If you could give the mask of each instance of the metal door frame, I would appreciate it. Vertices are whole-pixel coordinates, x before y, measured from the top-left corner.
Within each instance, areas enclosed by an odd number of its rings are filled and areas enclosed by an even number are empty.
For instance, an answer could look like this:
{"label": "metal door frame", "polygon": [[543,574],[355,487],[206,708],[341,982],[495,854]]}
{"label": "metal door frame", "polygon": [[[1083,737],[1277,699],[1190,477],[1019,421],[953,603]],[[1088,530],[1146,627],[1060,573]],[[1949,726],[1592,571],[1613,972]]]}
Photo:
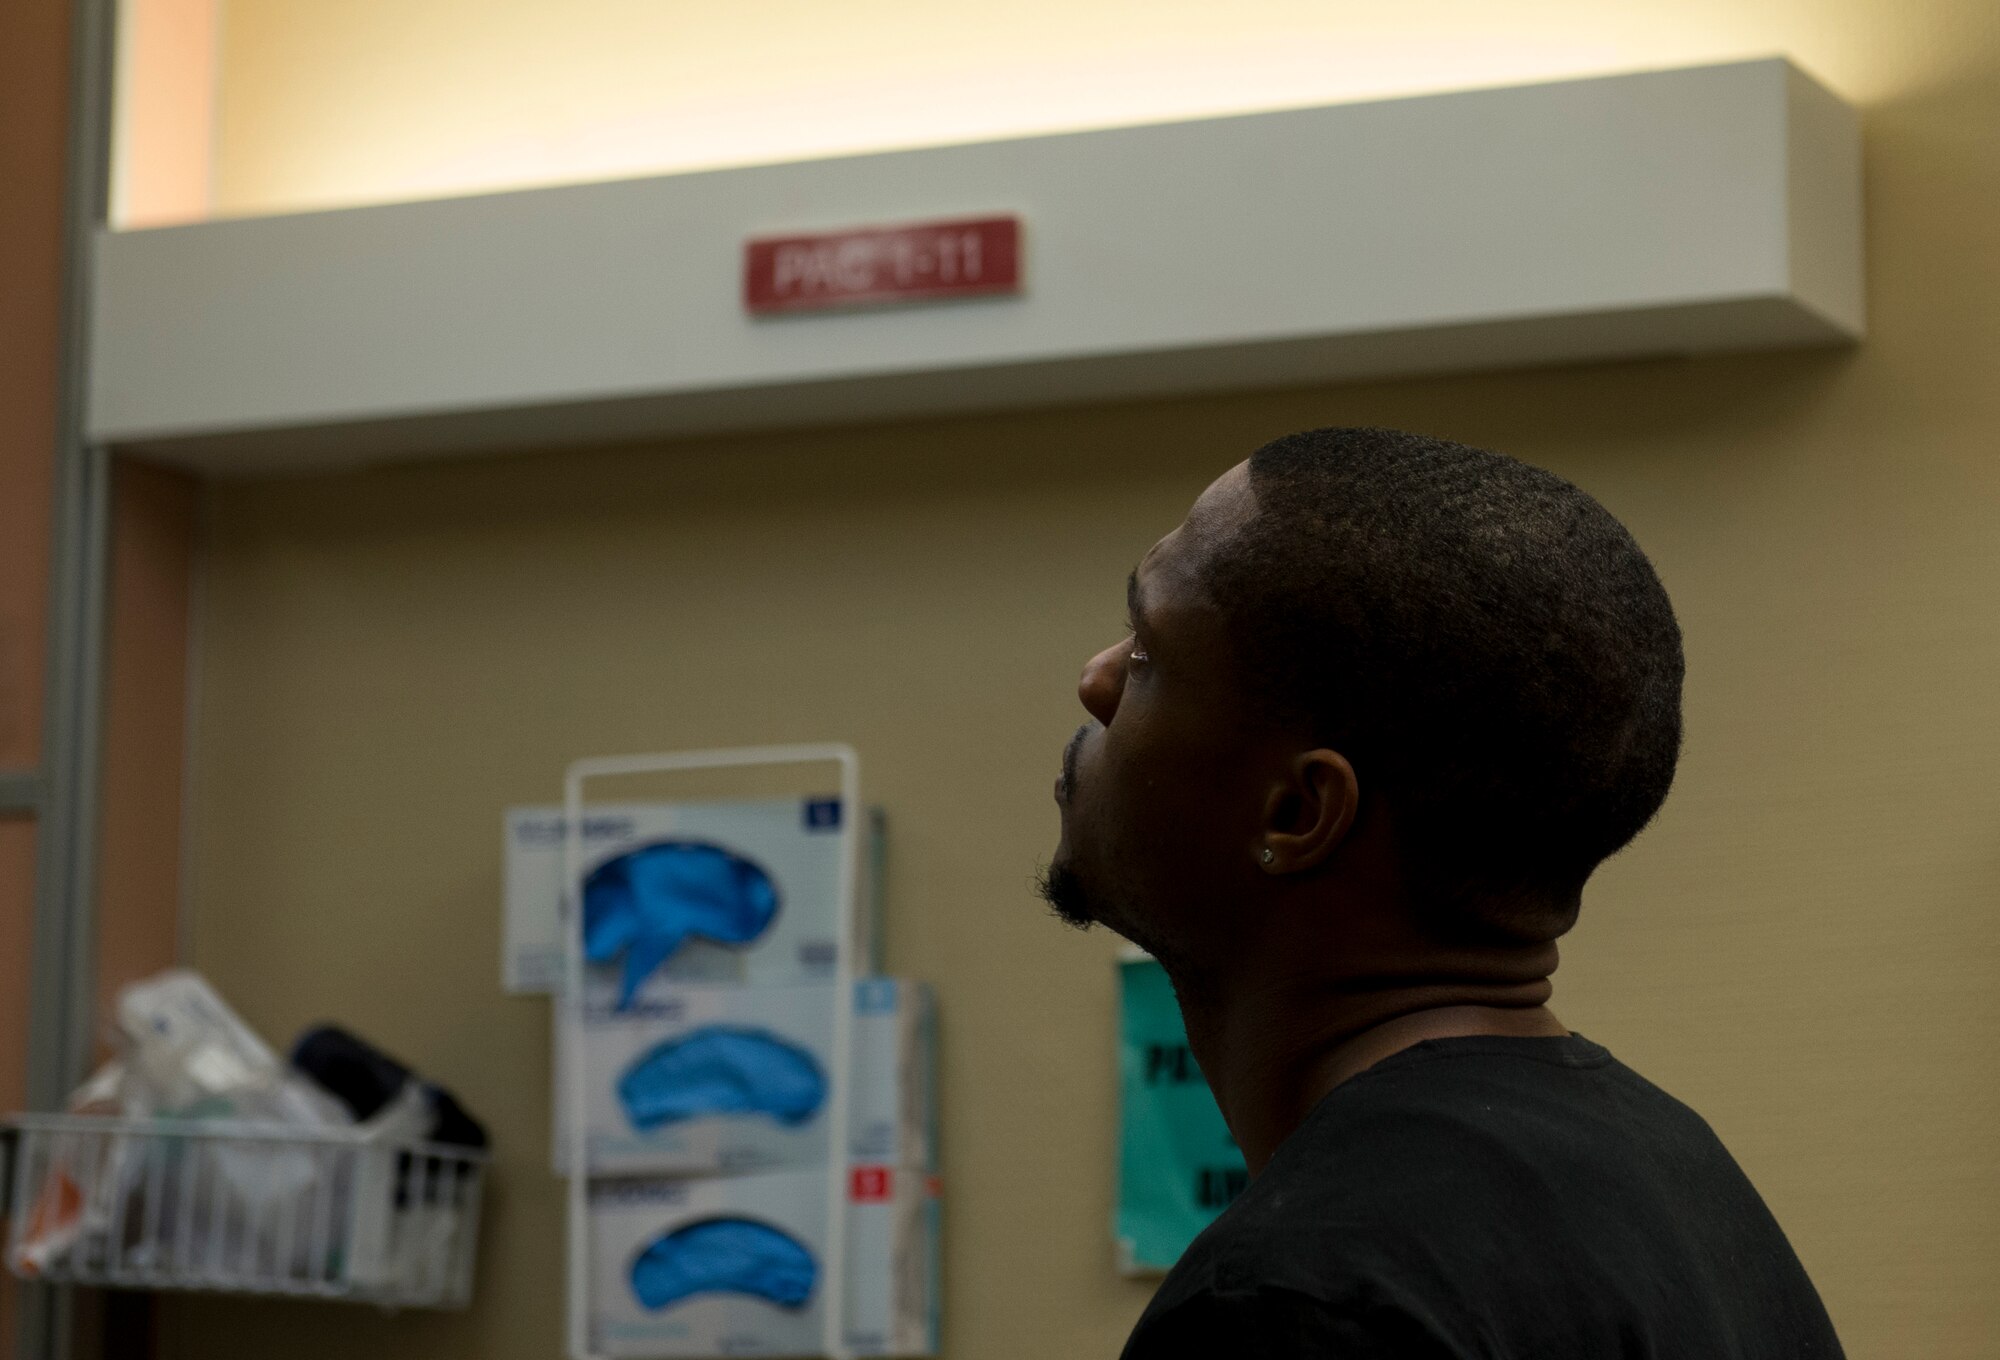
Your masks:
{"label": "metal door frame", "polygon": [[[0,782],[0,801],[6,812],[33,815],[37,823],[26,1092],[30,1110],[57,1111],[87,1069],[92,1049],[106,617],[112,465],[108,450],[89,441],[85,413],[96,238],[107,222],[110,169],[115,0],[71,0],[70,90],[63,218],[63,254],[49,597],[40,764],[37,770],[9,771]],[[16,1343],[19,1360],[69,1360],[75,1321],[68,1289],[22,1285]]]}

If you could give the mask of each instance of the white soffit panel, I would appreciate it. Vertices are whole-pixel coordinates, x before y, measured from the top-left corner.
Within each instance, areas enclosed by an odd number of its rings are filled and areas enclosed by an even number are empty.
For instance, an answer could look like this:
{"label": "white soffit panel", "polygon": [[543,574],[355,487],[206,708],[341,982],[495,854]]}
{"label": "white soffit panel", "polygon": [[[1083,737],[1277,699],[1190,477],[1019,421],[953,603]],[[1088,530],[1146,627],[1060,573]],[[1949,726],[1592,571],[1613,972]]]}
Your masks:
{"label": "white soffit panel", "polygon": [[[430,454],[1551,362],[1844,343],[1863,333],[1858,127],[1854,111],[1781,59],[581,186],[107,234],[99,240],[89,424],[96,439],[198,468],[265,472]],[[752,235],[1001,212],[1025,218],[1027,291],[1016,298],[755,320],[741,309],[741,243]]]}

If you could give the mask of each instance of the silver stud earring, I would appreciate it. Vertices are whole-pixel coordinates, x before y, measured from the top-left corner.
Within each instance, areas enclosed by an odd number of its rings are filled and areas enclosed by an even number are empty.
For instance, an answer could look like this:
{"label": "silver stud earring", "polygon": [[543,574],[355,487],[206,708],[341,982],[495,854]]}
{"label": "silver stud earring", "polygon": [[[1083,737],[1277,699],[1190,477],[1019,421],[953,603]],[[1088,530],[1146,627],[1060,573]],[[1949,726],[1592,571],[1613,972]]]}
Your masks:
{"label": "silver stud earring", "polygon": [[1261,859],[1262,863],[1268,865],[1272,863],[1274,858],[1274,852],[1270,847],[1266,847],[1262,850]]}

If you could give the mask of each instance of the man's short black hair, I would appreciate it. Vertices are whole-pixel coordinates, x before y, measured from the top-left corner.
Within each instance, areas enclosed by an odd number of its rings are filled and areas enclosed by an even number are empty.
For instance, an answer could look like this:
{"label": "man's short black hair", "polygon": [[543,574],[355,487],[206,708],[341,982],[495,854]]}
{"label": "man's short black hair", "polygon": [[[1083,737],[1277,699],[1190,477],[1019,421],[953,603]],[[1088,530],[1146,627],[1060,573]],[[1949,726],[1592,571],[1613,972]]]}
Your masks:
{"label": "man's short black hair", "polygon": [[1657,812],[1671,784],[1681,741],[1682,648],[1679,628],[1658,575],[1625,528],[1592,497],[1557,476],[1498,453],[1380,428],[1310,430],[1263,446],[1249,460],[1258,513],[1208,561],[1208,590],[1227,616],[1253,697],[1281,712],[1312,721],[1320,738],[1355,764],[1365,806],[1372,791],[1385,800],[1408,880],[1454,924],[1515,937],[1551,938],[1572,925],[1584,880],[1601,861],[1627,844]]}

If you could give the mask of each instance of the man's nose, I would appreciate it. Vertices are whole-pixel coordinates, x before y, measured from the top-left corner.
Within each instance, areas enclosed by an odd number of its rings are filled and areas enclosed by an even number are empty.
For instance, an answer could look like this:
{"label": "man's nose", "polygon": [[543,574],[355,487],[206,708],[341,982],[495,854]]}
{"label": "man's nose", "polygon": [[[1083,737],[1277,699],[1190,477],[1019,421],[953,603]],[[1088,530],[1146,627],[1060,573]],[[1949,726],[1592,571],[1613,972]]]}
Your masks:
{"label": "man's nose", "polygon": [[1128,639],[1105,649],[1092,658],[1085,666],[1079,681],[1078,692],[1082,705],[1100,724],[1109,725],[1117,709],[1122,692],[1125,670],[1124,661],[1131,644]]}

